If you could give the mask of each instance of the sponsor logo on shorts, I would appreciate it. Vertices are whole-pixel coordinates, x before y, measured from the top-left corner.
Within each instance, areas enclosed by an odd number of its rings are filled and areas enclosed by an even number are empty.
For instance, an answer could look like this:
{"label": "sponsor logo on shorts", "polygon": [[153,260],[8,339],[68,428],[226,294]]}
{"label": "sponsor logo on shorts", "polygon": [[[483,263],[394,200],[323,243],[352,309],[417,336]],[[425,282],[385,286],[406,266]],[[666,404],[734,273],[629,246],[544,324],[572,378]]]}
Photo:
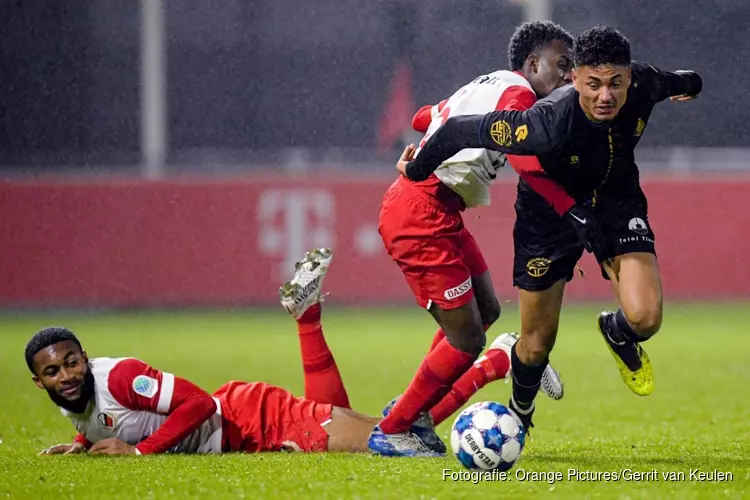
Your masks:
{"label": "sponsor logo on shorts", "polygon": [[469,277],[466,281],[455,287],[449,289],[444,292],[444,297],[449,300],[452,300],[465,294],[472,288],[471,277]]}
{"label": "sponsor logo on shorts", "polygon": [[577,165],[580,163],[580,159],[578,155],[572,155],[570,158],[570,164],[573,165]]}
{"label": "sponsor logo on shorts", "polygon": [[511,128],[507,121],[502,120],[498,120],[492,124],[490,131],[490,135],[495,142],[500,145],[506,147],[510,146],[512,142],[512,137]]}
{"label": "sponsor logo on shorts", "polygon": [[552,262],[549,258],[539,257],[538,258],[534,258],[528,261],[526,265],[527,273],[534,278],[538,278],[543,276],[547,273]]}
{"label": "sponsor logo on shorts", "polygon": [[654,239],[647,236],[629,236],[631,237],[619,238],[618,241],[619,244],[634,243],[641,243],[645,242],[654,244]]}
{"label": "sponsor logo on shorts", "polygon": [[585,217],[582,219],[575,215],[576,214],[571,213],[570,215],[576,220],[582,224],[586,224],[587,220]]}
{"label": "sponsor logo on shorts", "polygon": [[636,217],[629,220],[628,227],[629,229],[639,235],[648,235],[648,227],[644,220],[640,218]]}

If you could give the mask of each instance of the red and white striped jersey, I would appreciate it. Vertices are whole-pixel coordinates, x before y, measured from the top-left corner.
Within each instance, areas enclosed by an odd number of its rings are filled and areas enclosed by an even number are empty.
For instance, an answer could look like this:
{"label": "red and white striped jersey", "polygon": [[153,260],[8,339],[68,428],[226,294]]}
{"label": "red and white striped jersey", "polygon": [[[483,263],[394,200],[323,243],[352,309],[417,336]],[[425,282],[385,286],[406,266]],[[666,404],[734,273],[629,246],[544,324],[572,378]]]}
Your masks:
{"label": "red and white striped jersey", "polygon": [[[454,93],[451,97],[437,105],[423,108],[414,117],[413,124],[415,129],[426,128],[426,133],[420,146],[450,117],[462,115],[485,114],[500,109],[528,109],[537,99],[529,83],[521,74],[504,70],[500,70],[477,78]],[[490,204],[489,186],[495,178],[497,170],[505,165],[505,157],[500,153],[483,149],[464,149],[442,164],[435,172],[436,176],[462,198],[467,207]],[[423,126],[429,123],[428,127]]]}
{"label": "red and white striped jersey", "polygon": [[[175,384],[175,375],[159,371],[134,358],[91,358],[88,363],[95,380],[95,395],[83,414],[76,414],[61,408],[62,413],[69,418],[80,433],[76,440],[93,443],[106,438],[116,437],[125,442],[136,447],[140,453],[162,452],[177,453],[220,453],[222,440],[222,419],[220,402],[214,398],[216,407],[214,413],[207,418],[196,415],[191,416],[197,419],[192,431],[184,436],[175,435],[168,429],[162,429],[160,437],[158,432],[175,406],[172,401],[184,400],[196,394],[206,396],[194,386],[181,379]],[[185,427],[187,433],[191,429],[189,421]]]}

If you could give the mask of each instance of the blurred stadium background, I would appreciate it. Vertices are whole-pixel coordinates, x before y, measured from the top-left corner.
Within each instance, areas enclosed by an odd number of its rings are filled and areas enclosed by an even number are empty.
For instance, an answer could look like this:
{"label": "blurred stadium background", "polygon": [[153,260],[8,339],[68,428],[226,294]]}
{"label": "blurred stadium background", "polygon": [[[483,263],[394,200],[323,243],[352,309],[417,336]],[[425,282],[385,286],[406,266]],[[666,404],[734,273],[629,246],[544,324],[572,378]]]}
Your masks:
{"label": "blurred stadium background", "polygon": [[[380,197],[395,175],[393,165],[403,144],[419,138],[409,129],[411,115],[419,106],[441,100],[479,74],[507,67],[506,44],[516,25],[528,18],[552,18],[575,34],[596,23],[611,23],[630,37],[635,58],[665,69],[695,68],[705,79],[701,99],[685,105],[665,103],[657,108],[638,153],[655,229],[667,300],[750,299],[750,231],[750,149],[746,149],[748,96],[744,75],[750,74],[750,38],[745,36],[750,9],[746,0],[628,0],[475,0],[306,2],[301,0],[233,0],[190,2],[167,0],[92,0],[80,3],[0,2],[3,123],[0,129],[0,209],[5,220],[0,234],[4,254],[0,267],[0,307],[7,309],[265,305],[276,303],[276,286],[289,275],[289,264],[311,246],[331,246],[339,254],[328,283],[332,302],[343,304],[413,304],[406,282],[384,252],[376,228]],[[493,206],[465,215],[488,258],[499,293],[508,300],[516,296],[510,284],[512,210],[515,176],[508,170],[495,187]],[[610,300],[611,294],[588,255],[580,263],[586,275],[570,284],[571,300]]]}

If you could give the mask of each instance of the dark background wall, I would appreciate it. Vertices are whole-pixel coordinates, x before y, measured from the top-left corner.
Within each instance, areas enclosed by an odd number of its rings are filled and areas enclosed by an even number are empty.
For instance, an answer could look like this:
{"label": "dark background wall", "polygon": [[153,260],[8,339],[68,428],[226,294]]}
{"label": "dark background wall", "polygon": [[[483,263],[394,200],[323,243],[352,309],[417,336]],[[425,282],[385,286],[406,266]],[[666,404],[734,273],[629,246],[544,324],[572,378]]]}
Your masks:
{"label": "dark background wall", "polygon": [[[297,146],[310,147],[374,147],[377,126],[397,59],[411,64],[414,105],[440,100],[478,74],[507,66],[506,44],[515,26],[522,21],[522,9],[516,3],[473,0],[434,0],[430,2],[355,0],[318,5],[302,0],[205,0],[197,3],[167,0],[169,139],[172,154],[197,148],[224,149],[253,149]],[[139,3],[132,0],[100,0],[61,2],[22,2],[18,0],[0,2],[0,74],[2,79],[0,137],[0,165],[56,163],[113,164],[139,161]],[[750,103],[745,76],[750,75],[750,42],[746,35],[750,21],[750,3],[738,0],[634,0],[630,1],[558,0],[553,18],[575,33],[598,23],[609,23],[623,30],[632,40],[634,57],[667,69],[692,68],[704,76],[705,90],[700,100],[676,112],[657,112],[644,145],[745,146],[747,131],[744,110]]]}

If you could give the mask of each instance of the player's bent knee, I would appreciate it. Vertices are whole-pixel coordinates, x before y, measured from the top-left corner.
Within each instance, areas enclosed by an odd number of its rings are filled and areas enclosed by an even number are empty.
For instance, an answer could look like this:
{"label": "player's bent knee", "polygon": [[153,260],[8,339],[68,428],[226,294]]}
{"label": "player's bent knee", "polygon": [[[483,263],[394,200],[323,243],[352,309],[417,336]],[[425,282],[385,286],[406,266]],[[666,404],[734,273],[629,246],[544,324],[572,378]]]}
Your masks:
{"label": "player's bent knee", "polygon": [[482,351],[486,343],[486,337],[481,315],[475,300],[471,300],[469,303],[452,309],[443,309],[437,308],[434,313],[439,317],[439,322],[445,333],[449,344],[456,349],[472,355],[478,356]]}
{"label": "player's bent knee", "polygon": [[490,304],[484,304],[480,311],[482,319],[483,325],[489,326],[495,323],[499,318],[501,314],[501,306],[498,300],[496,298],[488,303]]}
{"label": "player's bent knee", "polygon": [[554,346],[557,332],[557,327],[545,330],[532,330],[522,332],[519,342],[519,346],[523,352],[517,352],[522,361],[528,364],[535,365],[542,363],[548,358]]}
{"label": "player's bent knee", "polygon": [[489,275],[489,270],[483,274],[477,277],[472,277],[472,282],[475,292],[475,296],[482,322],[484,326],[490,326],[498,320],[501,313],[501,307],[493,287],[491,279]]}
{"label": "player's bent knee", "polygon": [[481,333],[478,333],[472,336],[472,340],[470,343],[470,350],[466,351],[467,352],[478,357],[484,349],[486,345],[486,335],[483,327]]}
{"label": "player's bent knee", "polygon": [[481,352],[483,351],[486,344],[486,336],[483,328],[476,329],[470,333],[468,331],[459,336],[448,336],[448,340],[452,347],[468,354],[478,357]]}
{"label": "player's bent knee", "polygon": [[649,338],[658,332],[662,323],[662,313],[661,308],[654,307],[652,308],[642,308],[629,313],[626,312],[626,318],[635,332],[640,336],[644,338]]}

